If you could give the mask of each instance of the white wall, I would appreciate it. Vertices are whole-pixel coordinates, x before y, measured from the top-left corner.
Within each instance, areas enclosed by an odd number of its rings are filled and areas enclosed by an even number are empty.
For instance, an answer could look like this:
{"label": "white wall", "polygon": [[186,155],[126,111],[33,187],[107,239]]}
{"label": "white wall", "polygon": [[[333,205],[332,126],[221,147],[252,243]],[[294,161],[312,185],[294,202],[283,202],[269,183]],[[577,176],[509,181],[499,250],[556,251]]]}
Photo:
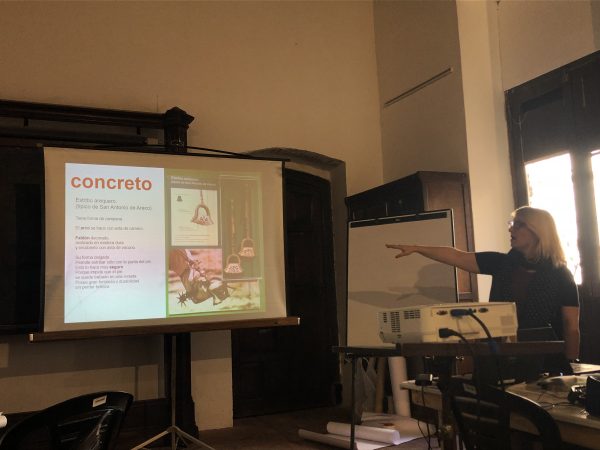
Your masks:
{"label": "white wall", "polygon": [[240,151],[271,147],[285,147],[305,149],[347,161],[349,192],[358,192],[381,181],[380,138],[371,4],[366,2],[262,2],[258,1],[222,2],[92,2],[2,2],[0,52],[4,68],[0,77],[3,98],[160,112],[177,105],[196,118],[189,131],[189,142],[194,145]]}
{"label": "white wall", "polygon": [[590,3],[591,5],[592,23],[594,38],[594,49],[600,49],[600,1],[596,0],[591,0]]}
{"label": "white wall", "polygon": [[[0,97],[5,99],[158,112],[177,105],[196,118],[189,130],[189,145],[240,151],[271,147],[299,148],[329,156],[345,162],[348,195],[382,183],[382,163],[372,9],[371,2],[291,2],[248,1],[232,2],[92,2],[0,2]],[[119,385],[149,397],[162,394],[156,369],[147,380],[137,380],[127,365],[135,350],[113,358],[101,342],[75,343],[69,347],[70,358],[58,357],[64,346],[50,343],[42,347],[19,346],[11,339],[0,337],[0,366],[0,392],[14,391],[21,393],[10,398],[2,396],[2,410],[8,413],[39,408],[71,394],[73,383],[91,388],[106,384],[105,373],[75,369],[88,354],[107,353],[102,363],[114,370],[110,379],[127,378]],[[226,427],[232,425],[230,333],[217,332],[193,336],[193,392],[200,428]],[[46,366],[57,365],[47,383],[28,383],[34,373],[43,378]],[[129,348],[125,338],[111,341],[114,348]],[[161,354],[150,338],[151,353]]]}
{"label": "white wall", "polygon": [[162,336],[93,339],[82,341],[72,341],[29,343],[26,336],[0,336],[0,404],[5,413],[23,412],[37,410],[77,395],[104,390],[120,390],[132,393],[137,400],[151,399],[164,396]]}
{"label": "white wall", "polygon": [[[374,5],[374,14],[382,128],[382,142],[384,166],[384,181],[391,181],[420,170],[467,172],[467,162],[464,109],[462,97],[461,70],[456,9],[453,1],[401,1],[375,0]],[[451,74],[388,107],[382,108],[385,102],[437,75],[450,67],[454,70]]]}
{"label": "white wall", "polygon": [[[498,21],[502,67],[503,90],[507,90],[595,51],[599,49],[600,22],[598,0],[525,0],[513,1],[501,0],[498,6]],[[596,12],[592,16],[592,9]]]}
{"label": "white wall", "polygon": [[[381,110],[384,180],[389,181],[420,170],[465,171],[470,177],[476,250],[509,250],[509,241],[505,223],[514,208],[503,91],[598,49],[600,30],[600,2],[596,1],[494,0],[478,1],[467,0],[405,1],[374,0],[374,14],[380,99],[379,105],[449,67],[455,68],[453,73],[391,106]],[[490,277],[479,277],[479,292],[481,300],[488,297]]]}
{"label": "white wall", "polygon": [[191,333],[191,343],[192,375],[191,379],[196,421],[198,427],[200,430],[222,428],[225,422],[231,421],[233,396],[231,372],[232,368],[231,357],[230,330],[209,332]]}
{"label": "white wall", "polygon": [[[496,6],[494,2],[473,1],[463,0],[456,3],[457,10],[462,69],[468,162],[476,250],[487,250],[508,251],[510,247],[509,236],[506,226],[510,213],[514,208],[509,160],[507,128],[504,111],[504,94],[502,89]],[[483,300],[488,299],[491,282],[491,276],[478,276],[479,299]]]}

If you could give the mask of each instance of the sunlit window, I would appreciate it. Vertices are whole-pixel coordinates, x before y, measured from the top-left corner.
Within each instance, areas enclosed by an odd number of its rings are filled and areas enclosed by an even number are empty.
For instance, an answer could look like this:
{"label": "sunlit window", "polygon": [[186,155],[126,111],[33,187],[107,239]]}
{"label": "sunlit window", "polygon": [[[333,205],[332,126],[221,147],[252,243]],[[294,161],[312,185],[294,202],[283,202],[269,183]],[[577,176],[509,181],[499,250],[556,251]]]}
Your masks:
{"label": "sunlit window", "polygon": [[[596,215],[600,214],[600,150],[595,150],[597,151],[592,152],[591,160],[592,164],[592,168],[594,184],[594,193],[595,199]],[[600,220],[597,220],[598,225],[599,235],[600,237]]]}
{"label": "sunlit window", "polygon": [[[580,258],[577,243],[577,229],[574,194],[572,181],[571,162],[569,154],[565,154],[525,164],[528,185],[529,205],[533,207],[544,209],[550,212],[554,218],[567,260],[567,265],[574,277],[577,284],[581,284],[581,275]],[[600,161],[597,157],[594,172],[599,174],[595,179],[596,190],[600,189]],[[595,197],[600,199],[600,194]]]}

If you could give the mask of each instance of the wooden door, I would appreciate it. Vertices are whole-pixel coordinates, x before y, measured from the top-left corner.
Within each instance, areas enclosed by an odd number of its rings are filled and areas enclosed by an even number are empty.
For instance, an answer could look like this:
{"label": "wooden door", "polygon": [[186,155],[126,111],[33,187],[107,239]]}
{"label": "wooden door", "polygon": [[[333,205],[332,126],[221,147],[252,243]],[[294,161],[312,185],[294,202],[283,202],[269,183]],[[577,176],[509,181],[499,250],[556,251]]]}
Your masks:
{"label": "wooden door", "polygon": [[285,170],[286,274],[286,283],[288,315],[300,316],[300,325],[296,327],[282,327],[232,330],[233,409],[235,418],[330,405],[337,401],[335,394],[339,379],[338,358],[330,349],[338,343],[337,318],[334,278],[331,202],[329,182],[318,177],[292,170]]}

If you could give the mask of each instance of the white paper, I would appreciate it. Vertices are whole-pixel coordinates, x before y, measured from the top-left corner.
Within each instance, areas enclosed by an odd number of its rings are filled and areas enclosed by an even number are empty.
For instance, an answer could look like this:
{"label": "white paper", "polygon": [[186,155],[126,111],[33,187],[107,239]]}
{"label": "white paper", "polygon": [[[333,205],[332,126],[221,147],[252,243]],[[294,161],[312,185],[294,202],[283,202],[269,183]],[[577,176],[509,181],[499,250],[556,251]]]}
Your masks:
{"label": "white paper", "polygon": [[[346,437],[336,435],[317,433],[302,429],[299,429],[298,433],[300,437],[305,439],[323,443],[337,447],[349,449],[350,438]],[[358,442],[356,439],[354,449],[358,450]]]}
{"label": "white paper", "polygon": [[407,390],[400,388],[400,383],[407,380],[406,361],[405,357],[390,357],[388,360],[390,371],[390,375],[392,390],[395,412],[397,415],[409,417],[410,415],[410,410],[409,393]]}
{"label": "white paper", "polygon": [[[355,425],[355,437],[360,439],[396,445],[400,444],[400,435],[397,430],[359,425]],[[351,425],[349,424],[334,422],[328,422],[327,427],[327,431],[332,434],[350,437],[351,431]]]}
{"label": "white paper", "polygon": [[[361,425],[355,426],[355,450],[373,450],[392,445],[396,445],[422,437],[421,433],[418,430],[418,422],[414,419],[399,416],[383,415],[373,415],[370,413],[365,413],[362,418],[369,417],[371,426]],[[303,438],[342,448],[349,448],[351,428],[350,424],[334,422],[328,422],[327,427],[328,434],[317,433],[301,429],[299,431],[299,436]]]}
{"label": "white paper", "polygon": [[[393,429],[398,431],[400,436],[400,443],[406,442],[423,437],[423,433],[419,425],[419,421],[413,418],[396,415],[365,412],[362,414],[361,421],[364,426]],[[427,427],[427,424],[421,424],[422,426]]]}

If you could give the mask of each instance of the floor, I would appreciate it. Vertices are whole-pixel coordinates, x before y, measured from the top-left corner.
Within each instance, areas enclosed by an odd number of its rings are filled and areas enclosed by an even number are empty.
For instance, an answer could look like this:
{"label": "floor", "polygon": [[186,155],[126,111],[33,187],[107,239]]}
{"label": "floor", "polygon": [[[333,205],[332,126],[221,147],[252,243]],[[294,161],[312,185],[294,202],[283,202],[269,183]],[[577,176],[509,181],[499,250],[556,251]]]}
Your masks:
{"label": "floor", "polygon": [[[239,449],[250,450],[297,450],[304,449],[325,450],[334,448],[327,445],[305,440],[298,436],[298,429],[302,428],[311,431],[324,433],[327,422],[332,421],[348,422],[349,415],[348,411],[340,408],[320,408],[311,410],[298,411],[272,415],[239,419],[235,420],[233,428],[206,431],[202,431],[199,436],[200,440],[217,450],[235,450]],[[427,439],[421,438],[400,445],[387,447],[385,449],[414,450],[428,450]],[[431,443],[433,449],[438,448],[437,442],[434,438]],[[186,447],[196,450],[204,447]]]}

